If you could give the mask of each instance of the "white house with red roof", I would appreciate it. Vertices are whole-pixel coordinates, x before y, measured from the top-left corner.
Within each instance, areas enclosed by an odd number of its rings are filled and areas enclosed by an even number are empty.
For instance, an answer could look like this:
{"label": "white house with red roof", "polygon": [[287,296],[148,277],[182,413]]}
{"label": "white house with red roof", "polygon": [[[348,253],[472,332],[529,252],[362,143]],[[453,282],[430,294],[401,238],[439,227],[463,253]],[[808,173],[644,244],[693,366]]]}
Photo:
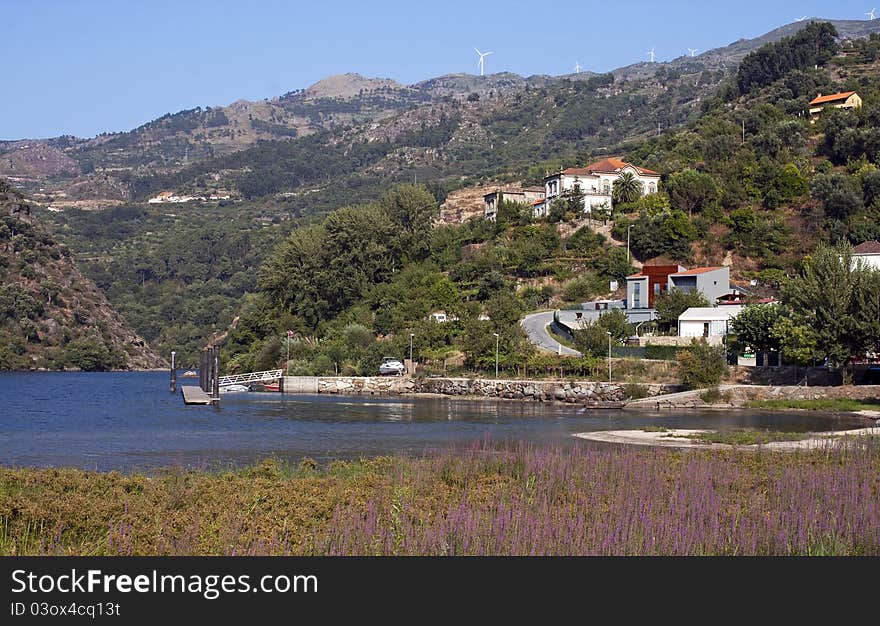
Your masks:
{"label": "white house with red roof", "polygon": [[643,195],[657,192],[660,178],[658,173],[631,164],[614,157],[609,157],[581,168],[571,167],[544,178],[545,201],[534,205],[534,213],[536,217],[547,216],[552,201],[578,186],[584,195],[584,212],[589,213],[596,207],[605,206],[610,208],[612,201],[612,190],[615,181],[625,172],[631,173],[641,186]]}
{"label": "white house with red roof", "polygon": [[853,253],[852,258],[854,263],[861,261],[865,266],[880,270],[880,242],[876,241],[869,241],[858,245],[853,248]]}

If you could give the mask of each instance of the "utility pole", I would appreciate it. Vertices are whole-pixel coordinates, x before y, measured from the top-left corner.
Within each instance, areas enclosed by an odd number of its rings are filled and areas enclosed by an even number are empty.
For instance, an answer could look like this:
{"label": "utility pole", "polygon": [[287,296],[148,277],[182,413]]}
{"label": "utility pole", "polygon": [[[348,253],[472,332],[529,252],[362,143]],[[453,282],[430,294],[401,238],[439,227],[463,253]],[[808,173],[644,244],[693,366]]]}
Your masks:
{"label": "utility pole", "polygon": [[629,263],[631,259],[630,250],[630,229],[632,228],[633,224],[629,224],[627,230],[627,262]]}
{"label": "utility pole", "polygon": [[609,383],[611,382],[612,378],[611,362],[612,354],[611,333],[608,331],[605,332],[608,337],[608,377]]}
{"label": "utility pole", "polygon": [[499,342],[500,338],[498,333],[493,333],[496,339],[495,376],[496,380],[498,379],[499,371]]}
{"label": "utility pole", "polygon": [[171,355],[171,359],[170,382],[170,392],[175,394],[176,390],[176,371],[175,360],[176,352],[172,350]]}

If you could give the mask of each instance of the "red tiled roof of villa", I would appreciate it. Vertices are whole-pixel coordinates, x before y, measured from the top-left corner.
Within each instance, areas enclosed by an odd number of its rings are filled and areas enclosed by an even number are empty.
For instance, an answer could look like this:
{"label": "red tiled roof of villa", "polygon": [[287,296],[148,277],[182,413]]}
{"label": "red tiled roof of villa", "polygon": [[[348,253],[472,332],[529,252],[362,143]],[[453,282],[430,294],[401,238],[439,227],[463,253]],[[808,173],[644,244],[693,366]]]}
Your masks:
{"label": "red tiled roof of villa", "polygon": [[582,168],[573,167],[563,170],[562,173],[573,175],[591,175],[595,173],[602,173],[611,174],[616,173],[628,166],[634,168],[639,174],[653,176],[659,176],[659,174],[653,171],[632,164],[615,157],[608,157],[608,158],[592,163]]}

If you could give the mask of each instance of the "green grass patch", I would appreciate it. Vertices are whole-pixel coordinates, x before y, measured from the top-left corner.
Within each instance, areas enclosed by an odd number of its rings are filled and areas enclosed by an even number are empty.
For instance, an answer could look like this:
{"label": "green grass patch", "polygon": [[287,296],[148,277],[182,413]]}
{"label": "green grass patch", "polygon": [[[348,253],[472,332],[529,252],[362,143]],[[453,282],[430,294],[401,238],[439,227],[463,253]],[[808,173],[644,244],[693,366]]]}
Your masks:
{"label": "green grass patch", "polygon": [[797,441],[805,439],[810,435],[806,433],[802,433],[775,431],[744,430],[731,430],[727,431],[716,431],[687,435],[688,438],[701,443],[715,443],[733,445],[752,445],[783,441]]}
{"label": "green grass patch", "polygon": [[798,409],[822,411],[834,411],[853,412],[863,410],[880,410],[880,400],[858,400],[846,398],[821,398],[817,399],[787,399],[757,400],[748,402],[746,406],[750,408],[791,409]]}
{"label": "green grass patch", "polygon": [[660,426],[647,426],[642,428],[643,432],[660,432],[662,433],[669,432],[668,428]]}

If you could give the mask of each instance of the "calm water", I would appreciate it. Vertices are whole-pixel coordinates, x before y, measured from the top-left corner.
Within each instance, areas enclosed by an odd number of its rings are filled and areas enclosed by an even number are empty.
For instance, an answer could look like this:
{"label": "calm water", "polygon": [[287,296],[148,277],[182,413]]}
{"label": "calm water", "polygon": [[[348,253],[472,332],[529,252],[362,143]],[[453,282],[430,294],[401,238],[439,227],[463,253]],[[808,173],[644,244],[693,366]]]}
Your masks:
{"label": "calm water", "polygon": [[322,461],[401,452],[421,454],[426,450],[481,441],[522,440],[566,446],[591,444],[570,436],[576,432],[640,427],[649,424],[673,427],[754,427],[796,431],[842,429],[863,424],[851,418],[835,419],[820,415],[753,411],[731,412],[692,411],[651,413],[613,410],[585,410],[576,406],[505,401],[473,401],[450,398],[397,398],[287,395],[268,393],[225,394],[220,410],[205,406],[184,406],[180,393],[168,393],[168,373],[0,373],[0,464],[10,466],[72,466],[89,469],[127,471],[173,465],[214,467],[218,465],[247,463],[272,455],[294,461],[306,456]]}

